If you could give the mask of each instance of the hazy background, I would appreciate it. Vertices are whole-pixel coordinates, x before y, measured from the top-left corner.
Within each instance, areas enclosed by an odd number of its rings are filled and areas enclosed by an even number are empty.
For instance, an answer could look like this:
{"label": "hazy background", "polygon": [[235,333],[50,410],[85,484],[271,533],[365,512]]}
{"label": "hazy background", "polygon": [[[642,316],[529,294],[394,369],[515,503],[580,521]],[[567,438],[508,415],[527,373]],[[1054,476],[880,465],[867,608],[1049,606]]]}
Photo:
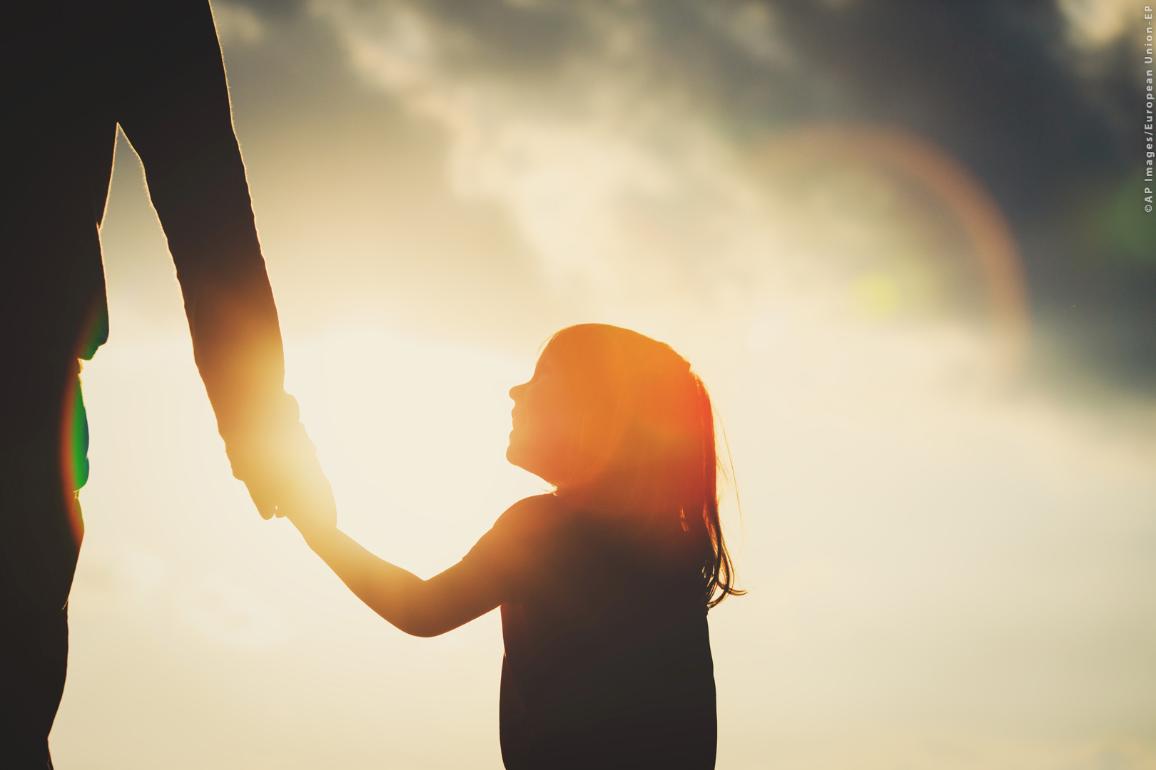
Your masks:
{"label": "hazy background", "polygon": [[[1142,2],[694,2],[690,0],[215,2],[257,220],[286,335],[289,381],[336,490],[343,526],[377,552],[427,577],[456,561],[509,503],[544,486],[503,461],[512,385],[529,377],[540,344],[558,327],[591,319],[627,325],[674,344],[703,374],[730,442],[742,514],[730,486],[723,507],[746,598],[727,601],[709,615],[718,682],[719,768],[1134,770],[1156,767],[1156,219],[1142,214]],[[82,494],[88,529],[73,595],[70,676],[51,744],[60,768],[498,768],[497,703],[502,637],[495,613],[436,640],[409,639],[359,605],[283,521],[262,522],[229,471],[192,358],[177,285],[135,155],[121,137],[104,236],[113,336],[83,374],[92,428],[92,480]]]}

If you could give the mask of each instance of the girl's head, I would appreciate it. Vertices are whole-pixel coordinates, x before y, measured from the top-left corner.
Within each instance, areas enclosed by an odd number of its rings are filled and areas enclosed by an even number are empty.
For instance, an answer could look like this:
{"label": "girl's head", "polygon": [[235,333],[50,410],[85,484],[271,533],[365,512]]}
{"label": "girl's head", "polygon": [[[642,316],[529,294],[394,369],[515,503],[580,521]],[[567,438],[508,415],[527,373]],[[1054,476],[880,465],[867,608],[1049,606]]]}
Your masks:
{"label": "girl's head", "polygon": [[513,422],[507,459],[556,486],[558,494],[600,508],[630,515],[691,553],[702,572],[706,601],[712,606],[732,592],[733,568],[720,527],[716,486],[717,472],[713,412],[705,387],[688,362],[667,345],[627,329],[603,324],[582,324],[558,331],[545,346],[530,381],[511,388]]}

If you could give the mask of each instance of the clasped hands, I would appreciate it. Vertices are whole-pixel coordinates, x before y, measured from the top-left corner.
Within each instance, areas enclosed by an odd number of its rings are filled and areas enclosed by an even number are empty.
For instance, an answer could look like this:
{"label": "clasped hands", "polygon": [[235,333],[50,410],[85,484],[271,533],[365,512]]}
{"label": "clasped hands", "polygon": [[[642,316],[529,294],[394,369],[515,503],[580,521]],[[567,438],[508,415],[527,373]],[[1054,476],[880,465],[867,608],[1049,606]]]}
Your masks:
{"label": "clasped hands", "polygon": [[278,431],[265,431],[260,435],[246,437],[247,440],[227,443],[229,457],[232,464],[234,476],[244,482],[258,511],[263,518],[287,517],[307,540],[336,528],[336,508],[330,484],[321,468],[313,445],[300,423],[294,422],[286,429]]}

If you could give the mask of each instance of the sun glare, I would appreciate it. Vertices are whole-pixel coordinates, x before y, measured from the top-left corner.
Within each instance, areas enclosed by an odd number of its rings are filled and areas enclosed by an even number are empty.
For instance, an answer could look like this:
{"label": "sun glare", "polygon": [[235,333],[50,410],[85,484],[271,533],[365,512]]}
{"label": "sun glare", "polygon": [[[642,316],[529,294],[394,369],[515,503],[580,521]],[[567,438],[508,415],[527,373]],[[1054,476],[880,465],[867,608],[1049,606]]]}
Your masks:
{"label": "sun glare", "polygon": [[291,360],[311,363],[289,370],[287,386],[301,401],[302,413],[333,482],[343,524],[424,574],[443,568],[459,558],[502,510],[521,496],[541,491],[545,483],[509,466],[504,457],[510,425],[509,387],[525,379],[533,367],[535,351],[528,349],[520,359],[491,350],[406,335],[372,322],[338,326],[289,348]]}

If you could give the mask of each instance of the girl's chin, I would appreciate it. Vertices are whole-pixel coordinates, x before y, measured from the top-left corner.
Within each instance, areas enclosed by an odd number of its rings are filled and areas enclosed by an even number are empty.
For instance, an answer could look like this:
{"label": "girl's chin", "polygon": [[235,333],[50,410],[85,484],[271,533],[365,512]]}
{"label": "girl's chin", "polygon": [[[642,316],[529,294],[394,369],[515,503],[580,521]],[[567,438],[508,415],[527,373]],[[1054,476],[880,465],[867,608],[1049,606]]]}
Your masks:
{"label": "girl's chin", "polygon": [[506,458],[509,463],[544,479],[547,479],[540,462],[535,462],[534,455],[521,446],[515,441],[511,440],[506,451]]}
{"label": "girl's chin", "polygon": [[516,466],[525,468],[528,461],[525,451],[513,437],[511,437],[505,453],[507,461]]}

